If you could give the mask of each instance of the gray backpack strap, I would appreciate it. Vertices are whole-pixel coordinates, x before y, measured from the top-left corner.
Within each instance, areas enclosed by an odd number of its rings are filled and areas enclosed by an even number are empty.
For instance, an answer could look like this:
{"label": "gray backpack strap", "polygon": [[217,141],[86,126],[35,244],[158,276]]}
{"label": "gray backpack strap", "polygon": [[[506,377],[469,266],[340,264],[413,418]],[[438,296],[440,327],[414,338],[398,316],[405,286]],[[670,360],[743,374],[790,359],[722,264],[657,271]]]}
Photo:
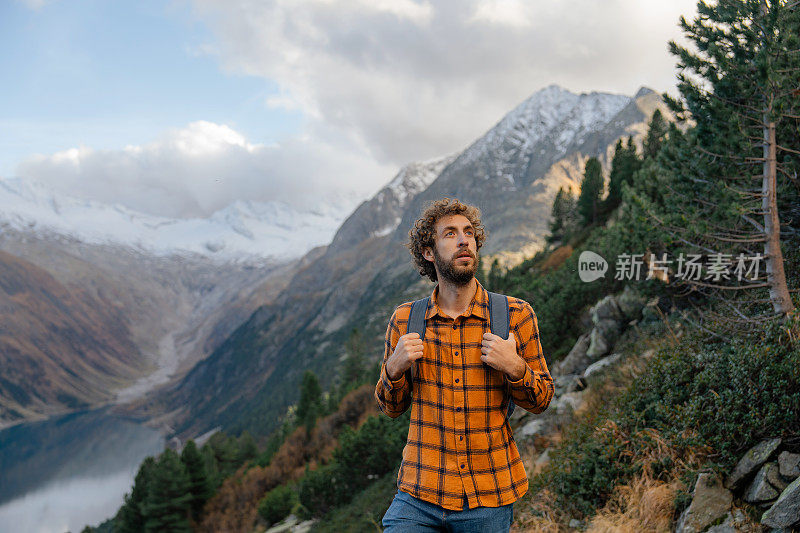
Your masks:
{"label": "gray backpack strap", "polygon": [[420,338],[424,340],[426,327],[425,318],[430,297],[427,297],[416,301],[412,305],[412,306],[407,326],[407,333],[415,332],[419,334]]}
{"label": "gray backpack strap", "polygon": [[[490,329],[492,333],[504,339],[508,339],[510,332],[509,302],[507,296],[487,291],[489,296],[489,301]],[[514,400],[510,397],[506,417],[510,418],[515,408]]]}
{"label": "gray backpack strap", "polygon": [[489,296],[490,329],[492,333],[504,339],[508,339],[510,327],[509,320],[509,307],[508,298],[504,295],[499,294],[487,291]]}
{"label": "gray backpack strap", "polygon": [[[426,314],[430,298],[429,296],[415,301],[412,305],[407,325],[407,329],[406,333],[410,333],[415,332],[419,334],[420,338],[424,340],[426,327]],[[416,364],[412,364],[410,371],[411,371],[412,383],[414,378],[416,375]]]}

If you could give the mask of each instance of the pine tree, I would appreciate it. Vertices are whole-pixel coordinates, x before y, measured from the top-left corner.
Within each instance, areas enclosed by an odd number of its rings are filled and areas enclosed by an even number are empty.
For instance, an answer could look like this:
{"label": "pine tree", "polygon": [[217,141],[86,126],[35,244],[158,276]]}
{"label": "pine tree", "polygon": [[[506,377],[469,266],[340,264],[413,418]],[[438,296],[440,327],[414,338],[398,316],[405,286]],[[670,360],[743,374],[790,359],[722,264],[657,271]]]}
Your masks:
{"label": "pine tree", "polygon": [[339,397],[341,398],[355,386],[359,385],[364,380],[365,368],[365,361],[364,361],[366,349],[361,333],[358,328],[353,328],[349,336],[345,346],[346,350],[346,357],[341,369]]}
{"label": "pine tree", "polygon": [[176,452],[167,448],[160,457],[154,468],[147,496],[145,501],[143,514],[145,518],[144,531],[148,533],[160,533],[168,531],[177,533],[182,532],[190,533],[191,529],[189,521],[190,505],[192,498],[190,491],[190,482],[183,464]]}
{"label": "pine tree", "polygon": [[604,189],[604,179],[601,164],[597,158],[591,157],[586,164],[584,174],[581,184],[581,189],[578,201],[578,209],[582,218],[583,224],[591,224],[597,221],[599,207]]}
{"label": "pine tree", "polygon": [[301,393],[297,408],[297,419],[298,423],[305,426],[308,434],[312,431],[322,408],[322,391],[317,377],[312,371],[307,370],[304,374],[301,386]]}
{"label": "pine tree", "polygon": [[189,479],[189,491],[192,497],[189,504],[191,511],[191,515],[194,521],[199,523],[201,519],[203,507],[213,493],[209,477],[207,473],[204,459],[193,440],[189,440],[182,451],[181,456],[181,461],[184,466]]}
{"label": "pine tree", "polygon": [[489,290],[497,292],[502,290],[500,287],[502,276],[502,270],[499,263],[499,259],[495,258],[492,263],[490,271],[488,277],[488,284]]}
{"label": "pine tree", "polygon": [[672,210],[653,218],[688,251],[727,260],[761,257],[759,274],[752,276],[679,281],[686,293],[696,292],[720,304],[704,314],[714,322],[716,333],[755,331],[766,321],[786,318],[795,310],[787,284],[780,241],[779,198],[796,194],[800,187],[797,176],[800,148],[797,133],[799,119],[797,81],[800,70],[800,12],[795,1],[775,0],[720,0],[712,5],[699,1],[697,18],[691,23],[681,16],[680,24],[687,37],[693,42],[696,52],[670,42],[670,51],[678,58],[680,99],[665,98],[680,120],[691,118],[697,125],[684,135],[670,132],[670,150],[659,155],[660,162],[677,178],[669,184]]}
{"label": "pine tree", "polygon": [[561,186],[554,199],[551,214],[552,220],[549,225],[550,234],[546,237],[546,241],[551,244],[555,242],[562,241],[564,237],[566,220],[568,214],[566,210],[567,194]]}
{"label": "pine tree", "polygon": [[627,145],[623,145],[622,139],[619,139],[616,145],[611,168],[609,183],[609,194],[605,201],[605,211],[607,212],[617,207],[621,201],[623,184],[631,185],[634,175],[642,165],[640,160],[633,140],[630,136],[627,141]]}
{"label": "pine tree", "polygon": [[238,455],[238,464],[242,465],[258,456],[258,448],[255,439],[248,430],[243,431],[238,440],[238,446],[239,450]]}
{"label": "pine tree", "polygon": [[656,108],[648,125],[648,131],[643,144],[644,154],[644,158],[655,158],[660,149],[668,130],[668,124],[660,110]]}
{"label": "pine tree", "polygon": [[117,514],[114,521],[114,531],[121,533],[140,533],[144,530],[145,518],[143,511],[150,484],[156,464],[154,457],[149,456],[142,462],[136,475],[131,493],[124,496],[124,502]]}

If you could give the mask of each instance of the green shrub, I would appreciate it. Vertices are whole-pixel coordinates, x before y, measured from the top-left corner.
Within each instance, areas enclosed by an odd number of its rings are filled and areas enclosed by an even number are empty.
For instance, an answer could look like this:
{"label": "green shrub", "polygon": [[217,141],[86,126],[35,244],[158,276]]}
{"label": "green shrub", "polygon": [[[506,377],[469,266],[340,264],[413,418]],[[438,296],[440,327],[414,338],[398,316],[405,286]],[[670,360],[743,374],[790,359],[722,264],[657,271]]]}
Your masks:
{"label": "green shrub", "polygon": [[297,496],[294,490],[290,486],[282,485],[268,492],[260,502],[258,508],[259,515],[270,525],[274,524],[281,521],[290,514],[297,500]]}
{"label": "green shrub", "polygon": [[[533,481],[532,492],[546,488],[553,492],[560,507],[570,513],[588,516],[607,502],[615,486],[627,482],[646,467],[650,476],[658,477],[686,473],[697,466],[691,462],[693,451],[710,449],[709,464],[722,471],[730,470],[746,450],[764,438],[780,436],[794,440],[800,433],[800,344],[791,345],[781,331],[781,324],[775,323],[765,328],[760,339],[735,338],[728,342],[711,343],[700,335],[689,331],[678,345],[664,345],[649,362],[642,375],[604,410],[586,418],[567,431],[561,444],[551,452],[550,466]],[[677,460],[663,454],[665,446],[676,454]]]}
{"label": "green shrub", "polygon": [[369,417],[357,431],[345,426],[339,438],[339,444],[334,451],[331,463],[306,473],[300,484],[299,495],[300,502],[314,516],[320,517],[331,510],[347,503],[359,492],[398,466],[406,440],[410,415],[408,410],[404,416],[392,419],[383,415]]}

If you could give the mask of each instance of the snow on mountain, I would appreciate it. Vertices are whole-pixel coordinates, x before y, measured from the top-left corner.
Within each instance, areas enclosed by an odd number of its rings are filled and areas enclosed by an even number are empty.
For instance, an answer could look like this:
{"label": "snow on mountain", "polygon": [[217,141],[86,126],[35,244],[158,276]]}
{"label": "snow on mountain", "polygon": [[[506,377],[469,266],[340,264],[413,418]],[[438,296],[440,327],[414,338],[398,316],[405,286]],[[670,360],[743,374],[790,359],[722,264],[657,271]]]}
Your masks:
{"label": "snow on mountain", "polygon": [[[601,93],[575,94],[556,85],[551,85],[535,93],[510,112],[495,126],[467,149],[457,162],[459,168],[481,160],[490,167],[484,178],[503,178],[514,184],[514,175],[519,176],[519,165],[529,163],[531,155],[554,162],[565,156],[570,149],[581,143],[584,138],[603,127],[633,99],[629,96]],[[519,154],[524,154],[525,161],[519,161]]]}
{"label": "snow on mountain", "polygon": [[66,235],[90,244],[122,244],[158,255],[197,253],[216,260],[232,261],[261,258],[288,259],[299,257],[315,246],[328,244],[352,206],[324,204],[313,210],[301,211],[283,202],[265,202],[237,201],[207,218],[175,219],[141,213],[118,204],[112,205],[60,195],[37,183],[16,178],[0,180],[0,232],[3,226],[41,235]]}

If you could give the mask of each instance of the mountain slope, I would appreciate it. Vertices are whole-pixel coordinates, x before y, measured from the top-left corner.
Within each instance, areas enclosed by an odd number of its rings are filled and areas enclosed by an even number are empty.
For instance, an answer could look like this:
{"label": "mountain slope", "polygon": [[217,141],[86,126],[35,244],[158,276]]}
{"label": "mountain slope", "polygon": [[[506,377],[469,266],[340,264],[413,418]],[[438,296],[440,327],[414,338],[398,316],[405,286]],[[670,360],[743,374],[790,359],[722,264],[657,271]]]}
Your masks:
{"label": "mountain slope", "polygon": [[[346,338],[354,326],[362,330],[372,360],[379,360],[386,321],[394,306],[430,291],[433,286],[414,272],[402,243],[425,202],[449,195],[480,206],[490,236],[482,253],[522,250],[529,254],[542,247],[552,200],[559,186],[570,183],[576,191],[586,158],[597,156],[607,165],[614,144],[620,136],[640,137],[649,114],[658,103],[658,95],[644,89],[636,98],[596,93],[580,95],[552,86],[535,93],[457,157],[434,162],[442,169],[430,185],[400,197],[389,185],[364,204],[342,225],[330,245],[298,270],[273,304],[262,307],[209,357],[190,372],[182,382],[148,404],[139,406],[141,412],[171,410],[178,431],[188,436],[218,425],[234,430],[269,431],[296,396],[297,384],[305,368],[314,369],[324,384],[333,383]],[[396,186],[409,172],[409,166],[391,182]]]}

